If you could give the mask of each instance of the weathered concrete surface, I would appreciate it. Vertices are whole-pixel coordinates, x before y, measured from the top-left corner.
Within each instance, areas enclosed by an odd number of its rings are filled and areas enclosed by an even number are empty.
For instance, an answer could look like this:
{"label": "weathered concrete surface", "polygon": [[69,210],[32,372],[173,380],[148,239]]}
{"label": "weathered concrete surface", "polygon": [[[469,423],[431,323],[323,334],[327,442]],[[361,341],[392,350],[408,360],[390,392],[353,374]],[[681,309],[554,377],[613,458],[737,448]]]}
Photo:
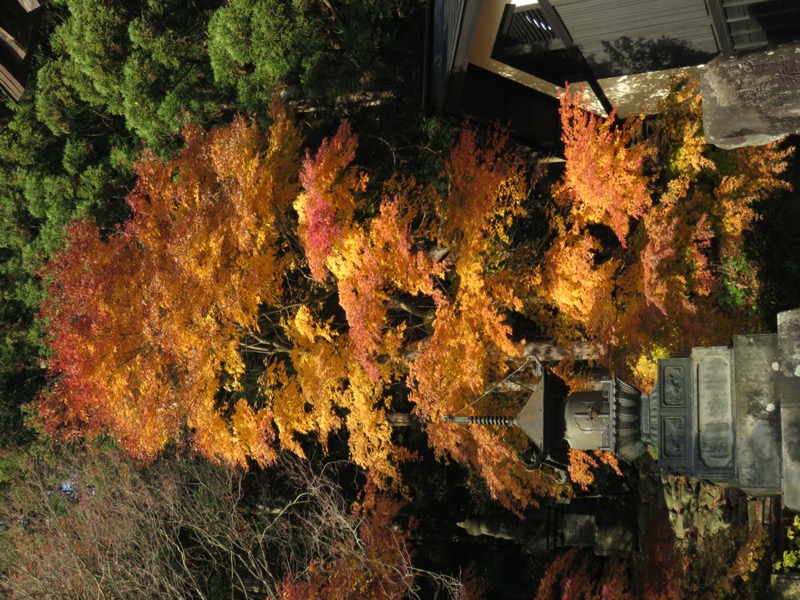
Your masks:
{"label": "weathered concrete surface", "polygon": [[773,574],[771,577],[771,586],[772,598],[775,600],[795,600],[800,597],[800,575],[794,574]]}
{"label": "weathered concrete surface", "polygon": [[751,495],[768,495],[781,493],[781,431],[778,388],[778,373],[772,368],[777,358],[777,336],[772,335],[741,335],[734,338],[736,418],[737,443],[736,447],[739,487]]}
{"label": "weathered concrete surface", "polygon": [[46,0],[19,0],[19,4],[28,12],[30,12],[39,8],[44,4]]}
{"label": "weathered concrete surface", "polygon": [[708,63],[701,76],[704,130],[707,141],[725,149],[768,143],[800,130],[800,44],[789,44],[747,54],[732,56],[719,56]]}
{"label": "weathered concrete surface", "polygon": [[720,469],[730,466],[734,457],[734,430],[732,376],[733,368],[733,354],[730,348],[693,348],[692,353],[692,363],[694,371],[698,421],[698,447],[700,460],[709,468]]}
{"label": "weathered concrete surface", "polygon": [[622,516],[618,510],[611,509],[597,511],[595,519],[596,525],[593,549],[595,554],[599,556],[620,556],[630,554],[634,546],[634,529],[630,513]]}
{"label": "weathered concrete surface", "polygon": [[562,545],[565,547],[590,547],[594,545],[596,524],[594,515],[578,514],[571,514],[567,513],[562,516]]}
{"label": "weathered concrete surface", "polygon": [[781,401],[780,409],[783,447],[782,452],[782,483],[785,506],[795,511],[800,511],[800,308],[795,310],[783,312],[778,315],[778,366]]}

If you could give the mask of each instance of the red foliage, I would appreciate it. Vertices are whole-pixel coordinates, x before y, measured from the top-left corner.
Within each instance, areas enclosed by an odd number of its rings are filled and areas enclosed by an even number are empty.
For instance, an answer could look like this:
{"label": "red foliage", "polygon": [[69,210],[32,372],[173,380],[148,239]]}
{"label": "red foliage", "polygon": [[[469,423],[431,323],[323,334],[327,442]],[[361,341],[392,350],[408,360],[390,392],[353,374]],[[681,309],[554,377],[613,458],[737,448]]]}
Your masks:
{"label": "red foliage", "polygon": [[640,585],[642,597],[657,600],[678,600],[684,597],[682,593],[683,578],[687,568],[687,564],[680,551],[676,548],[674,535],[668,525],[654,517],[648,525],[642,551],[644,556],[645,564],[640,575]]}
{"label": "red foliage", "polygon": [[294,203],[299,215],[298,234],[305,250],[312,276],[321,283],[326,277],[326,261],[331,254],[334,243],[340,239],[352,222],[354,213],[358,206],[356,194],[364,190],[368,178],[352,166],[357,146],[357,137],[353,135],[348,122],[343,122],[334,137],[324,140],[314,157],[308,150],[300,172],[300,181],[305,192]]}
{"label": "red foliage", "polygon": [[614,558],[609,560],[601,572],[590,556],[585,555],[585,549],[573,548],[558,556],[550,565],[541,581],[535,600],[633,600],[637,597],[631,592],[631,585],[628,573],[629,565],[626,561]]}

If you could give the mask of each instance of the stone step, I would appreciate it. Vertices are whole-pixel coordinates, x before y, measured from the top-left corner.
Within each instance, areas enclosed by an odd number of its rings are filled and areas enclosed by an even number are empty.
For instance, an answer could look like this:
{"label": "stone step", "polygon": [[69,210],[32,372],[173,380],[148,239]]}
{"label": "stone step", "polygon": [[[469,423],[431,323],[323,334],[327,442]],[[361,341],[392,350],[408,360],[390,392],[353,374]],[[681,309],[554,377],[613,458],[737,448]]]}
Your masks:
{"label": "stone step", "polygon": [[778,353],[777,368],[781,398],[780,409],[783,446],[782,451],[782,484],[784,496],[784,505],[791,510],[800,511],[800,309],[778,313]]}
{"label": "stone step", "polygon": [[776,334],[761,335],[741,335],[734,338],[736,432],[737,436],[736,457],[739,486],[746,493],[759,496],[777,494],[781,492],[781,428],[779,390],[780,378],[777,367],[778,344]]}

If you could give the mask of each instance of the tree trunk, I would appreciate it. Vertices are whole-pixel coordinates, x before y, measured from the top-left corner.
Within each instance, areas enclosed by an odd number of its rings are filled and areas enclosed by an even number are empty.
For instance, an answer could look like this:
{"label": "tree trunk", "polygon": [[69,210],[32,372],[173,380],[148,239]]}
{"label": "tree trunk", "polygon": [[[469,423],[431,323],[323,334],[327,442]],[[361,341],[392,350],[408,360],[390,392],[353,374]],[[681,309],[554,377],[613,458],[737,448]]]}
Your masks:
{"label": "tree trunk", "polygon": [[533,356],[537,358],[542,362],[558,362],[565,358],[569,357],[575,360],[596,360],[602,358],[605,352],[605,348],[601,345],[588,342],[576,342],[572,343],[567,347],[558,346],[552,341],[534,341],[526,344],[523,351],[523,355],[527,357]]}
{"label": "tree trunk", "polygon": [[410,413],[386,412],[386,418],[393,427],[415,427],[419,426],[419,421],[416,415]]}

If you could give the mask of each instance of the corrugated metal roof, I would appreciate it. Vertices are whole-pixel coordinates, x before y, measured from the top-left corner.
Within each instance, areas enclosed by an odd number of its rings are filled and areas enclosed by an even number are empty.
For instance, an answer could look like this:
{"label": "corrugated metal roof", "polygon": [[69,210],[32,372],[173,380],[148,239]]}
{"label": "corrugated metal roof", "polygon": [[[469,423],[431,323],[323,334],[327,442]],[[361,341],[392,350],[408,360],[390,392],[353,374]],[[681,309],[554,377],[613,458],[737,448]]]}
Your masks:
{"label": "corrugated metal roof", "polygon": [[465,3],[465,0],[444,0],[443,15],[443,22],[445,46],[445,62],[448,71],[452,69],[456,46],[457,46]]}
{"label": "corrugated metal roof", "polygon": [[796,0],[722,0],[724,15],[734,51],[745,51],[793,41],[800,39],[800,3]]}
{"label": "corrugated metal roof", "polygon": [[551,0],[554,6],[578,47],[598,77],[618,76],[703,63],[719,53],[710,17],[702,0]]}

